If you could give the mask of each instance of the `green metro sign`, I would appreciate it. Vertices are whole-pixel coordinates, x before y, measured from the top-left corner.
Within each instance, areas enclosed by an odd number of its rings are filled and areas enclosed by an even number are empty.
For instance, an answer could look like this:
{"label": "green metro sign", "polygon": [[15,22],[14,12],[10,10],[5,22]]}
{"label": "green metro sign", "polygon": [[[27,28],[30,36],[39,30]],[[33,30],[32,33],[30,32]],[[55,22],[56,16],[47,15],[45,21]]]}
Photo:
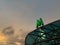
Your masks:
{"label": "green metro sign", "polygon": [[42,25],[44,25],[44,23],[41,17],[40,19],[36,21],[36,28],[37,28]]}

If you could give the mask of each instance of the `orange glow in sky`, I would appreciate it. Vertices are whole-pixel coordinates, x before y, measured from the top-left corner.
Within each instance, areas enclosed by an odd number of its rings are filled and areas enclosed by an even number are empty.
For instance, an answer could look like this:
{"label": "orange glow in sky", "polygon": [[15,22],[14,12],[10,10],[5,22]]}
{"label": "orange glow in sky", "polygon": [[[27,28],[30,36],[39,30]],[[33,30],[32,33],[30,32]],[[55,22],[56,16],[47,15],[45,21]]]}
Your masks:
{"label": "orange glow in sky", "polygon": [[5,44],[8,40],[8,38],[4,35],[1,33],[0,34],[0,43],[1,43]]}

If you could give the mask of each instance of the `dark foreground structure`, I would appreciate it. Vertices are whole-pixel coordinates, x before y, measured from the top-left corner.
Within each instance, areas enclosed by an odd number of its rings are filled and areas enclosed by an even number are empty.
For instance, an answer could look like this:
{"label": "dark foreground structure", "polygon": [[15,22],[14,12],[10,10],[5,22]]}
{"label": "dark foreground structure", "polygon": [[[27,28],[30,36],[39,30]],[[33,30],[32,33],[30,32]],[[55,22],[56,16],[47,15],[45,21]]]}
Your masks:
{"label": "dark foreground structure", "polygon": [[56,20],[58,21],[55,21],[46,25],[43,26],[38,28],[39,29],[36,29],[28,34],[25,39],[25,45],[60,45],[60,20]]}

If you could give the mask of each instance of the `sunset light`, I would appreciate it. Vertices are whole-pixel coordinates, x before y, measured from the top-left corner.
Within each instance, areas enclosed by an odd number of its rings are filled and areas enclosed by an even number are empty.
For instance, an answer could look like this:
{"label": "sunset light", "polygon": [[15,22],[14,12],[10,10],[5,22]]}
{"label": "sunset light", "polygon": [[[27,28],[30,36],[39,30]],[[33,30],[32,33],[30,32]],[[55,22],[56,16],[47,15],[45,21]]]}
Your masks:
{"label": "sunset light", "polygon": [[0,34],[0,43],[2,44],[6,44],[6,43],[8,40],[8,38],[4,35],[1,33]]}

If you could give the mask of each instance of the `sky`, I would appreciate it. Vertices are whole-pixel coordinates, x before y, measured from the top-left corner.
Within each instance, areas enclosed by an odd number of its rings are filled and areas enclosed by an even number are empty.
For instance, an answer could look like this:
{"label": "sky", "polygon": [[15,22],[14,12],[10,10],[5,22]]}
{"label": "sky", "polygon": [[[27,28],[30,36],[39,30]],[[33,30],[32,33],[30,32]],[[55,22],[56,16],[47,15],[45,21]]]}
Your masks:
{"label": "sky", "polygon": [[[15,30],[17,33],[20,29],[20,33],[22,34],[26,34],[25,33],[28,34],[28,31],[29,32],[35,29],[35,24],[36,20],[40,18],[41,17],[42,17],[45,24],[47,24],[56,20],[59,20],[60,18],[60,0],[0,0],[0,28],[1,30],[9,26],[12,26]],[[21,30],[22,28],[22,32]],[[27,33],[26,33],[26,32],[27,32]]]}

